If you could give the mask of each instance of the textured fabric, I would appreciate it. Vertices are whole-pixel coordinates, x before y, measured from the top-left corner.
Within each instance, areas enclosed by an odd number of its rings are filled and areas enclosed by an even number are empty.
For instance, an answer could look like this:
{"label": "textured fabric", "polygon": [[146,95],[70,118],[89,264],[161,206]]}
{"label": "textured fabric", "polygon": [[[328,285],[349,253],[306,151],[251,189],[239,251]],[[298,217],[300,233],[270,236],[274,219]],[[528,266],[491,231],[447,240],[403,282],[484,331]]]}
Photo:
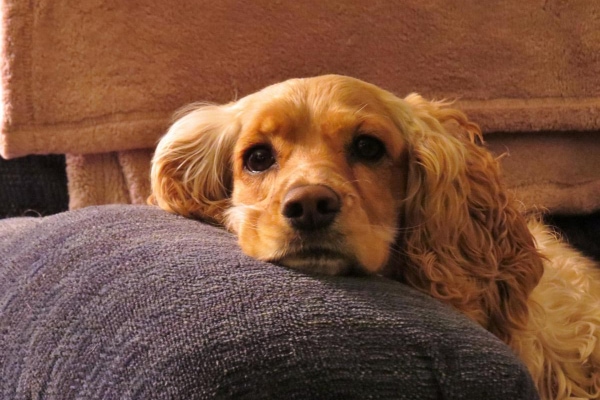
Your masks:
{"label": "textured fabric", "polygon": [[250,259],[239,251],[234,237],[220,229],[171,215],[147,206],[110,206],[89,208],[39,219],[29,218],[0,220],[0,399],[193,399],[216,398],[247,399],[385,398],[398,399],[536,399],[528,373],[508,348],[488,333],[445,306],[398,283],[378,278],[338,277],[314,277]]}
{"label": "textured fabric", "polygon": [[72,210],[94,205],[117,204],[146,204],[147,199],[151,192],[150,185],[150,164],[152,152],[148,150],[132,150],[116,153],[108,153],[85,155],[66,154],[66,169],[68,178],[69,196],[69,209]]}
{"label": "textured fabric", "polygon": [[66,157],[66,169],[68,178],[69,198],[69,209],[72,210],[82,208],[89,206],[109,204],[129,204],[131,203],[125,178],[119,165],[117,153],[99,153],[101,154],[81,155],[68,154]]}
{"label": "textured fabric", "polygon": [[153,150],[131,150],[115,153],[111,153],[80,155],[66,154],[66,167],[69,185],[69,209],[73,210],[93,205],[116,204],[146,204],[147,199],[151,192],[150,183],[150,168]]}
{"label": "textured fabric", "polygon": [[534,132],[530,133],[507,133],[487,134],[485,139],[489,149],[496,155],[504,157],[501,162],[503,172],[508,188],[513,190],[526,209],[535,211],[546,210],[554,213],[573,214],[590,213],[600,209],[600,136],[586,132]]}

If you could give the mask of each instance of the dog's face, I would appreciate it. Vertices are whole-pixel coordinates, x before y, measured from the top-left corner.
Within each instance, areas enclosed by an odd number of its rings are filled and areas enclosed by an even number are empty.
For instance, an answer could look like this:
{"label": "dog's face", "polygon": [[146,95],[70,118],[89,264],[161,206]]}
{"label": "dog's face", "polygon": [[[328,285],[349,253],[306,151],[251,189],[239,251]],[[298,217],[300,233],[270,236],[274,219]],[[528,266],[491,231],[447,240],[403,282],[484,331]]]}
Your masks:
{"label": "dog's face", "polygon": [[316,86],[314,82],[298,80],[274,86],[244,100],[240,131],[233,150],[233,187],[230,207],[225,214],[226,225],[238,235],[241,247],[249,255],[295,268],[333,274],[356,268],[369,272],[378,271],[385,263],[396,236],[400,204],[404,197],[406,172],[406,143],[374,87],[325,79]]}
{"label": "dog's face", "polygon": [[241,248],[250,256],[303,270],[331,274],[358,270],[370,273],[383,271],[451,304],[505,339],[515,326],[524,326],[527,316],[526,298],[541,276],[542,264],[524,220],[501,184],[497,162],[477,141],[481,131],[462,114],[443,103],[427,101],[415,94],[401,99],[384,90],[353,78],[331,75],[282,82],[229,104],[195,106],[175,122],[158,145],[153,161],[151,202],[171,212],[222,224],[238,235]]}

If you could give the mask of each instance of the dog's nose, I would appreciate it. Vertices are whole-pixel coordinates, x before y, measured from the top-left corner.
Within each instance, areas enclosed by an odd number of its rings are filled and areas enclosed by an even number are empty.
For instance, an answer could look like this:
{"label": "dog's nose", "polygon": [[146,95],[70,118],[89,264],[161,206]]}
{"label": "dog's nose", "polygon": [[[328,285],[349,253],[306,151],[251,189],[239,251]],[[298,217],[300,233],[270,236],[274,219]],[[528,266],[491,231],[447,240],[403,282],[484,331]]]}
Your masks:
{"label": "dog's nose", "polygon": [[330,187],[323,185],[308,185],[297,187],[292,189],[285,195],[282,206],[282,214],[294,228],[301,230],[313,230],[329,226],[334,220],[341,208],[340,198]]}

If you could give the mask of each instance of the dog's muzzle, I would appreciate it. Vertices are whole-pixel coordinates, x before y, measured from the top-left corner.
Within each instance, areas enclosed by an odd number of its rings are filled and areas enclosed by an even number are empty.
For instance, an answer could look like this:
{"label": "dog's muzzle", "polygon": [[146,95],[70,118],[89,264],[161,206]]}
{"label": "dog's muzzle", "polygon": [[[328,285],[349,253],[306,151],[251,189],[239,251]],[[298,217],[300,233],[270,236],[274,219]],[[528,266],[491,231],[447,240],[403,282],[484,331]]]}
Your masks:
{"label": "dog's muzzle", "polygon": [[338,275],[347,274],[360,270],[354,256],[345,252],[345,246],[340,247],[340,234],[331,228],[342,208],[342,202],[339,195],[329,186],[318,184],[307,185],[294,187],[286,193],[282,202],[281,213],[287,222],[294,230],[298,236],[288,244],[288,251],[286,255],[277,261],[282,264],[292,268],[314,273],[330,275]]}

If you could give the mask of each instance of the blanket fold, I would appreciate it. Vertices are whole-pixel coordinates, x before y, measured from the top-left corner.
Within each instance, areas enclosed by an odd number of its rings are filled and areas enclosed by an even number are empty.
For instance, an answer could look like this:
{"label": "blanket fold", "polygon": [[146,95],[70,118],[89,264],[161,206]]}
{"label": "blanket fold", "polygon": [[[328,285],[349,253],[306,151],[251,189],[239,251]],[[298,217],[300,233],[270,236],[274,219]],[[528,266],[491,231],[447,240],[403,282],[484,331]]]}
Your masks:
{"label": "blanket fold", "polygon": [[145,204],[150,192],[149,170],[152,152],[148,150],[133,150],[129,151],[82,155],[66,154],[68,182],[70,195],[69,202],[69,209],[78,209],[93,205],[116,204]]}

